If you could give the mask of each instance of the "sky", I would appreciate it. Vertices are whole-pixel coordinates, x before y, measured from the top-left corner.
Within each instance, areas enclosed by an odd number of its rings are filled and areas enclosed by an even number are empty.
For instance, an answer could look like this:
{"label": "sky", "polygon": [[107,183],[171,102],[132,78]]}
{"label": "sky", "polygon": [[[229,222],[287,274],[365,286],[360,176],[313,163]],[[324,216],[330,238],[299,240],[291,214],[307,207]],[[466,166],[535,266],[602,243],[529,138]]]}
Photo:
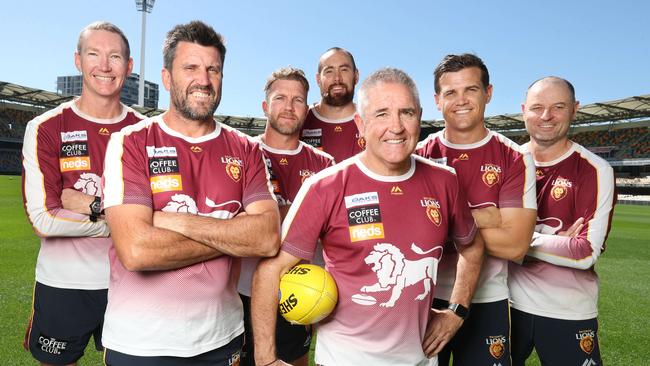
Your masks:
{"label": "sky", "polygon": [[[166,33],[175,25],[197,19],[208,23],[225,37],[227,50],[224,68],[223,95],[217,114],[262,117],[263,86],[268,75],[277,68],[289,65],[303,69],[311,85],[308,101],[314,103],[321,99],[315,79],[318,58],[327,49],[336,45],[353,52],[362,79],[379,68],[389,66],[403,69],[414,79],[418,87],[423,108],[423,119],[441,119],[434,102],[433,69],[446,54],[470,52],[479,55],[488,67],[495,94],[486,110],[486,116],[519,112],[526,88],[534,80],[549,75],[564,77],[575,85],[577,98],[584,104],[606,101],[650,93],[650,1],[638,0],[544,0],[389,1],[381,0],[301,0],[249,1],[157,0],[146,21],[145,78],[160,85],[159,108],[168,108],[169,96],[161,83],[162,45]],[[34,1],[6,1],[2,3],[0,17],[2,48],[0,60],[0,80],[56,92],[56,76],[78,74],[72,61],[79,32],[85,25],[97,20],[106,20],[119,26],[130,40],[135,73],[140,71],[142,13],[137,12],[134,0],[75,0],[57,1],[38,0]]]}

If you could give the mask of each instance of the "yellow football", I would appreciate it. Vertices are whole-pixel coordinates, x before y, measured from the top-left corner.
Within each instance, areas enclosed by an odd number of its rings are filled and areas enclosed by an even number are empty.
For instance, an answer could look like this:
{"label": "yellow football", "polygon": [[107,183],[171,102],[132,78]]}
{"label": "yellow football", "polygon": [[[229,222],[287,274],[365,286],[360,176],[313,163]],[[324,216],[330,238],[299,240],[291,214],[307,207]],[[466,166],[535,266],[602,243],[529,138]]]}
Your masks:
{"label": "yellow football", "polygon": [[315,323],[325,318],[333,311],[338,299],[338,293],[336,284],[333,278],[326,270],[319,266],[311,264],[298,264],[281,277],[280,283],[279,300],[279,309],[283,317],[292,324],[298,324],[305,325]]}

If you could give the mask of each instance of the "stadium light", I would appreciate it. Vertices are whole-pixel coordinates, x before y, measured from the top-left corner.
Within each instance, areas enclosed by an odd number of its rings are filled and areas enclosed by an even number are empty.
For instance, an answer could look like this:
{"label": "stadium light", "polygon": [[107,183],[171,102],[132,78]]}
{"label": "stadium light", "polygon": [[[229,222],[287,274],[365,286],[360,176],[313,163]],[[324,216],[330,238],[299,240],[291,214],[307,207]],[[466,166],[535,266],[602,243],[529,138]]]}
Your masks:
{"label": "stadium light", "polygon": [[146,14],[152,12],[155,0],[135,0],[137,10],[142,12],[142,20],[141,43],[141,55],[140,66],[139,85],[138,102],[139,106],[144,107],[145,74],[145,50],[146,28]]}

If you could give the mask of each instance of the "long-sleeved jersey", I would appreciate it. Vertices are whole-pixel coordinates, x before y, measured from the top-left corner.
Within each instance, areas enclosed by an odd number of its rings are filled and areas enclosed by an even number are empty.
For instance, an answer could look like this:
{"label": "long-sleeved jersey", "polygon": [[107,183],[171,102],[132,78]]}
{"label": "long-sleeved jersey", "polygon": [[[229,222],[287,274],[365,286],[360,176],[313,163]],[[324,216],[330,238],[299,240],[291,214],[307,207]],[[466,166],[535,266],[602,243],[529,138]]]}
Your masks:
{"label": "long-sleeved jersey", "polygon": [[69,101],[37,117],[28,123],[25,134],[23,148],[23,195],[25,208],[34,230],[42,239],[36,266],[36,281],[52,287],[76,289],[104,289],[108,287],[109,277],[108,251],[111,244],[108,228],[104,220],[90,221],[89,216],[72,212],[62,207],[61,196],[63,189],[72,188],[89,195],[102,196],[100,180],[104,169],[104,158],[110,134],[145,117],[124,105],[120,116],[110,119],[99,119],[88,116],[76,108],[75,101]]}
{"label": "long-sleeved jersey", "polygon": [[[538,214],[537,223],[531,246],[523,264],[510,263],[509,283],[512,305],[516,309],[540,316],[570,320],[582,320],[597,317],[598,278],[594,268],[595,262],[605,248],[605,241],[610,229],[615,201],[615,186],[613,170],[607,162],[578,144],[573,143],[571,148],[560,157],[550,162],[536,162]],[[571,226],[580,218],[584,218],[584,225],[581,231],[573,237],[559,235]]]}

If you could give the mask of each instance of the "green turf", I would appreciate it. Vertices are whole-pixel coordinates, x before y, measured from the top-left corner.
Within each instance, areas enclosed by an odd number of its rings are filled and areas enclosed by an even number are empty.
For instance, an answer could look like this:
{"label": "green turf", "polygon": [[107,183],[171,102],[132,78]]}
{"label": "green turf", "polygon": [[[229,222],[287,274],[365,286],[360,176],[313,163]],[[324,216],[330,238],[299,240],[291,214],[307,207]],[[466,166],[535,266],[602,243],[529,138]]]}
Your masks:
{"label": "green turf", "polygon": [[[607,250],[597,264],[597,270],[601,279],[600,316],[600,333],[602,353],[605,365],[650,365],[650,284],[650,206],[637,206],[621,205],[616,208],[613,228],[607,243]],[[0,366],[37,365],[29,354],[22,349],[21,345],[31,306],[35,259],[38,251],[38,240],[31,230],[23,210],[20,189],[20,177],[0,176],[0,317]],[[101,354],[89,348],[80,365],[102,365]],[[531,357],[527,365],[540,365],[535,357]]]}

